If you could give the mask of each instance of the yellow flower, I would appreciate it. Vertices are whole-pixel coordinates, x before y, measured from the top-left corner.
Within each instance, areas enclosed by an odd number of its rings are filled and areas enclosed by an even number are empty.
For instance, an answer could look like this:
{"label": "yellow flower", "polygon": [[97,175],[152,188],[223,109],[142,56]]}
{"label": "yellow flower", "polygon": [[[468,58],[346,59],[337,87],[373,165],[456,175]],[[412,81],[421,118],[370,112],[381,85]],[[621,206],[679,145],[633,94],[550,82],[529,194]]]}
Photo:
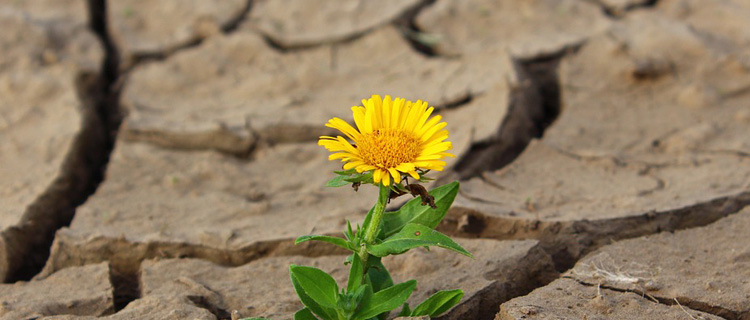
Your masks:
{"label": "yellow flower", "polygon": [[455,157],[446,151],[452,148],[451,142],[445,141],[448,137],[448,131],[443,129],[446,125],[439,115],[429,118],[434,109],[420,100],[414,103],[401,98],[391,99],[390,95],[383,98],[374,94],[370,99],[362,100],[363,106],[351,107],[357,130],[341,118],[333,118],[325,125],[339,130],[354,143],[353,145],[343,137],[321,136],[318,144],[335,153],[329,155],[329,160],[341,159],[345,163],[343,167],[346,171],[353,168],[360,173],[373,170],[373,181],[388,186],[392,177],[394,183],[401,182],[401,173],[407,173],[415,179],[419,179],[418,169],[442,171],[446,163],[442,159],[447,156]]}

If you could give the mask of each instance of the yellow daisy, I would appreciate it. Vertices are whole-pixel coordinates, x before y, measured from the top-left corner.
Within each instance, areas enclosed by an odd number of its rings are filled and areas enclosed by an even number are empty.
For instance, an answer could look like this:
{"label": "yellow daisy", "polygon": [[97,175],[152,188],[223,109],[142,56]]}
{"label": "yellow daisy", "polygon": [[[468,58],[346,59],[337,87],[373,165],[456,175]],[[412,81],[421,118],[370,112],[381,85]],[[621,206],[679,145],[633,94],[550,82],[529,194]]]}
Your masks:
{"label": "yellow daisy", "polygon": [[390,185],[391,177],[395,184],[401,182],[401,173],[407,173],[415,179],[419,179],[418,169],[442,171],[446,163],[442,159],[447,156],[455,157],[446,151],[452,148],[451,142],[447,141],[449,131],[443,129],[446,125],[439,115],[429,118],[435,108],[420,100],[414,102],[399,98],[391,99],[390,95],[383,98],[374,94],[370,99],[362,100],[363,106],[351,107],[357,130],[341,118],[332,118],[325,126],[340,130],[353,144],[343,137],[321,136],[318,144],[335,153],[329,155],[329,160],[339,159],[346,164],[342,167],[346,170],[353,168],[360,173],[373,170],[373,179],[376,184]]}

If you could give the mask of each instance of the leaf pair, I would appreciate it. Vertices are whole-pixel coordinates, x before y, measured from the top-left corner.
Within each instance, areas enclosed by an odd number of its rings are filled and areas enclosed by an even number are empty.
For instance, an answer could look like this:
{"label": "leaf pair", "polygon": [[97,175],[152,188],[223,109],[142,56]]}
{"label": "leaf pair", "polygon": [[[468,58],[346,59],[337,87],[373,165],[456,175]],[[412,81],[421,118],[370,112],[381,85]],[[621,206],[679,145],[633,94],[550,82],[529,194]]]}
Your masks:
{"label": "leaf pair", "polygon": [[[339,313],[336,311],[338,299],[338,286],[336,282],[330,275],[319,269],[311,267],[291,265],[290,270],[291,280],[295,290],[306,309],[324,319],[339,319]],[[299,313],[302,318],[307,314],[302,309]],[[297,314],[295,314],[295,319],[297,318]]]}
{"label": "leaf pair", "polygon": [[[434,230],[444,218],[446,213],[456,196],[459,188],[459,182],[453,182],[437,188],[428,193],[435,198],[436,209],[421,204],[421,200],[416,198],[409,201],[397,211],[384,213],[382,228],[379,238],[383,243],[368,248],[371,254],[381,257],[390,254],[400,254],[411,248],[434,245],[453,250],[470,257],[469,253],[448,237]],[[296,239],[295,244],[313,240],[327,242],[354,252],[357,250],[352,242],[342,238],[320,235],[306,235]],[[366,228],[369,223],[369,219],[365,219],[362,228]],[[408,224],[412,224],[407,231],[401,232]],[[366,217],[370,218],[371,214]]]}
{"label": "leaf pair", "polygon": [[368,245],[367,250],[370,254],[379,257],[383,257],[393,254],[400,254],[417,247],[437,246],[451,250],[473,258],[470,253],[449,237],[433,229],[423,225],[412,223],[407,223],[399,232],[387,238],[378,244],[372,245]]}
{"label": "leaf pair", "polygon": [[348,169],[350,170],[338,171],[334,171],[337,175],[337,176],[328,181],[324,186],[331,187],[339,187],[354,183],[361,183],[366,184],[373,183],[373,175],[372,171],[364,173],[359,173],[354,169]]}
{"label": "leaf pair", "polygon": [[398,210],[393,212],[386,212],[383,218],[383,238],[389,237],[398,232],[408,223],[414,223],[426,226],[433,229],[437,227],[444,217],[454,200],[459,190],[459,182],[453,182],[434,189],[427,193],[434,198],[436,209],[426,205],[422,205],[421,198],[416,198],[409,201]]}
{"label": "leaf pair", "polygon": [[383,220],[383,228],[380,235],[381,243],[368,246],[368,252],[374,256],[383,257],[392,254],[400,254],[417,247],[437,246],[458,252],[472,258],[472,255],[449,237],[439,232],[434,230],[444,218],[446,213],[456,196],[459,188],[459,182],[453,182],[437,188],[428,193],[435,199],[436,209],[422,204],[421,199],[416,198],[409,201],[397,211],[385,213]]}
{"label": "leaf pair", "polygon": [[[389,287],[374,293],[369,287],[365,287],[365,292],[358,306],[351,315],[342,314],[340,309],[337,309],[341,297],[338,293],[339,289],[334,279],[322,270],[312,267],[292,265],[290,269],[291,279],[296,292],[306,307],[295,314],[295,319],[306,320],[315,319],[315,315],[323,319],[369,319],[383,313],[394,309],[404,304],[416,287],[416,281],[412,280]],[[362,264],[355,255],[352,266],[358,268],[361,273]],[[361,287],[350,280],[347,289],[353,288],[356,292]]]}

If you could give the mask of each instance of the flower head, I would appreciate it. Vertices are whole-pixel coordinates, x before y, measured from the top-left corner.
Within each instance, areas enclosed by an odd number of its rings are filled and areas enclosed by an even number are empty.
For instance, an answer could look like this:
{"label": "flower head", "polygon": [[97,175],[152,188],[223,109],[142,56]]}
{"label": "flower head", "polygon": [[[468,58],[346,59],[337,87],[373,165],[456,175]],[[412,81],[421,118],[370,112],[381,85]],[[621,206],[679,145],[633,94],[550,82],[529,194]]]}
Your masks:
{"label": "flower head", "polygon": [[440,159],[453,154],[445,153],[452,148],[451,142],[445,141],[448,137],[448,131],[443,129],[446,125],[439,115],[429,118],[435,108],[420,100],[414,102],[399,98],[391,99],[390,95],[383,98],[374,94],[370,99],[362,100],[363,106],[351,107],[357,130],[341,118],[333,118],[325,125],[342,132],[350,141],[343,137],[321,136],[318,144],[335,153],[329,155],[329,160],[339,159],[343,162],[345,171],[353,168],[360,173],[373,171],[373,182],[389,186],[392,178],[394,184],[400,183],[402,174],[408,174],[415,179],[420,179],[418,169],[442,171],[446,163]]}

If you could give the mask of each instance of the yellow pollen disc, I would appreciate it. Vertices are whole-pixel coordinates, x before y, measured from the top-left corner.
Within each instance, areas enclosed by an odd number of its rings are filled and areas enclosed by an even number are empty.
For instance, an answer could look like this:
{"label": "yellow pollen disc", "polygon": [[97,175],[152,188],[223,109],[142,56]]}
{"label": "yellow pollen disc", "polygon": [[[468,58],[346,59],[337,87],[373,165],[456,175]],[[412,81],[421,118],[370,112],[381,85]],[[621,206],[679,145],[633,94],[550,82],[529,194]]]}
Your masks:
{"label": "yellow pollen disc", "polygon": [[421,151],[420,141],[413,133],[404,131],[400,129],[383,128],[362,136],[356,143],[356,147],[358,150],[362,160],[367,164],[385,169],[390,168],[394,168],[401,164],[414,161],[419,155]]}

